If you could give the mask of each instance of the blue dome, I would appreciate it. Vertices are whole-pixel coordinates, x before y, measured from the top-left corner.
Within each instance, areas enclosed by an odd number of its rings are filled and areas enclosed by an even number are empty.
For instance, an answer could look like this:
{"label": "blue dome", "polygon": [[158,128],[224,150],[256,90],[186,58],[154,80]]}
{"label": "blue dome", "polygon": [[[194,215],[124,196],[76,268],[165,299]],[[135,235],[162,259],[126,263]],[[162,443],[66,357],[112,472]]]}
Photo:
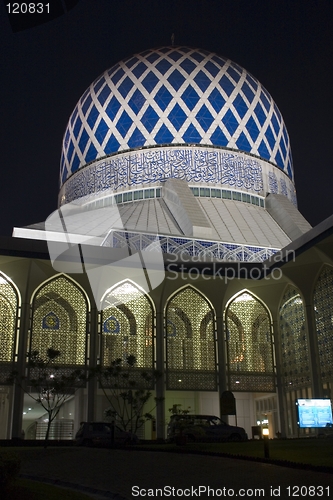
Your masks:
{"label": "blue dome", "polygon": [[157,49],[144,51],[120,62],[105,72],[93,82],[80,99],[71,116],[64,136],[61,163],[60,181],[62,185],[68,177],[87,164],[102,157],[131,149],[171,144],[193,144],[242,151],[271,162],[293,179],[292,160],[288,134],[280,112],[270,95],[260,83],[244,69],[231,61],[207,51],[185,47],[164,47]]}

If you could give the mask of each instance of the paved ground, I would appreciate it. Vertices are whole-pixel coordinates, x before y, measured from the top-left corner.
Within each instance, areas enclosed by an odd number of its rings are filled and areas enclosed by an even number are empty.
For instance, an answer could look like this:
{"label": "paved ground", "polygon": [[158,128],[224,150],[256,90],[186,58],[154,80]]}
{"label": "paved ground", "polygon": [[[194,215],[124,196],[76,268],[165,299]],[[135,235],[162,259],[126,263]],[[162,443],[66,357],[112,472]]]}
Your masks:
{"label": "paved ground", "polygon": [[208,456],[177,454],[156,452],[78,448],[51,448],[46,450],[42,449],[27,450],[23,460],[21,472],[42,478],[56,479],[111,492],[129,500],[137,498],[174,498],[189,496],[193,498],[230,498],[234,497],[255,498],[275,498],[286,499],[294,497],[299,498],[333,498],[333,475],[288,468],[242,460]]}

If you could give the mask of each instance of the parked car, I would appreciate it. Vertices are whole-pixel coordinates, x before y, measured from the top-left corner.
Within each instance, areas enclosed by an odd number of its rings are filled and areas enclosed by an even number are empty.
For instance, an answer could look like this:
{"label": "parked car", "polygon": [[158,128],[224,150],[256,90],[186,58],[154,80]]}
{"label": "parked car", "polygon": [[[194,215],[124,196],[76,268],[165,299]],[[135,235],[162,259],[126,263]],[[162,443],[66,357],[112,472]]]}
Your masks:
{"label": "parked car", "polygon": [[[102,422],[81,422],[80,427],[75,436],[75,445],[92,446],[108,446],[112,445],[112,428],[113,424]],[[114,425],[114,443],[119,444],[134,444],[138,442],[138,439],[136,435],[130,432],[125,431],[116,425]]]}
{"label": "parked car", "polygon": [[171,416],[167,429],[167,437],[169,441],[175,441],[179,435],[186,436],[189,441],[244,441],[248,439],[245,429],[241,427],[229,425],[216,416],[206,415],[177,414]]}

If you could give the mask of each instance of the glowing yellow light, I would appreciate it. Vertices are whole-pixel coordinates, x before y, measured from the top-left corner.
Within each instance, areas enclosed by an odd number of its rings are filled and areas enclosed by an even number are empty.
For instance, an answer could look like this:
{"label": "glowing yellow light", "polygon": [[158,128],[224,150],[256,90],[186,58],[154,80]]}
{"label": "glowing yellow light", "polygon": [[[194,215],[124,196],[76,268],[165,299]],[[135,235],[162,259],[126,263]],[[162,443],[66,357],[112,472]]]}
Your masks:
{"label": "glowing yellow light", "polygon": [[244,293],[235,298],[233,302],[236,303],[236,302],[240,302],[255,301],[255,300],[251,295],[247,293]]}

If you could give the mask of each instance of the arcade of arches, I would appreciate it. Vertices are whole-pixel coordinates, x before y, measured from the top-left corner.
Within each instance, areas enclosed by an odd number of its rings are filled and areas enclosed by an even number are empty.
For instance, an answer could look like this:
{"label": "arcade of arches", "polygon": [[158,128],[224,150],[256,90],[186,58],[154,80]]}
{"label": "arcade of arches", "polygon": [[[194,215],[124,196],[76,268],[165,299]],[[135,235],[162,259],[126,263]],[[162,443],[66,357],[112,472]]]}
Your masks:
{"label": "arcade of arches", "polygon": [[[10,438],[16,428],[22,428],[27,437],[39,439],[42,435],[45,416],[27,395],[23,396],[8,383],[8,377],[13,369],[25,370],[26,357],[23,353],[37,350],[43,355],[49,347],[60,350],[60,367],[90,367],[100,362],[105,367],[115,359],[135,354],[138,368],[156,368],[164,372],[164,377],[156,394],[165,398],[163,413],[157,414],[157,420],[163,420],[158,432],[163,433],[168,416],[168,409],[175,403],[199,413],[219,414],[219,396],[223,390],[230,390],[236,395],[237,409],[237,424],[243,426],[251,435],[251,426],[268,419],[271,437],[282,430],[287,436],[296,436],[297,430],[295,400],[300,397],[311,398],[317,390],[312,381],[315,373],[320,383],[320,395],[331,396],[333,354],[332,343],[333,321],[333,268],[324,264],[317,272],[310,304],[293,282],[280,283],[274,297],[275,310],[271,305],[272,298],[265,303],[265,290],[251,288],[251,282],[239,281],[238,292],[221,287],[222,304],[218,310],[215,291],[206,289],[204,283],[199,281],[168,289],[170,282],[158,294],[146,295],[134,281],[124,280],[105,292],[103,309],[100,313],[94,307],[86,287],[71,277],[63,274],[54,275],[42,281],[29,293],[29,286],[24,291],[4,272],[0,272],[0,325],[1,329],[0,358],[1,438]],[[62,408],[55,426],[55,435],[71,438],[79,421],[87,419],[102,419],[106,404],[98,388],[92,385],[82,389]],[[148,426],[143,431],[143,436],[151,438],[151,430]],[[315,326],[315,338],[310,333],[311,317]],[[230,415],[229,422],[234,423],[235,417]]]}

